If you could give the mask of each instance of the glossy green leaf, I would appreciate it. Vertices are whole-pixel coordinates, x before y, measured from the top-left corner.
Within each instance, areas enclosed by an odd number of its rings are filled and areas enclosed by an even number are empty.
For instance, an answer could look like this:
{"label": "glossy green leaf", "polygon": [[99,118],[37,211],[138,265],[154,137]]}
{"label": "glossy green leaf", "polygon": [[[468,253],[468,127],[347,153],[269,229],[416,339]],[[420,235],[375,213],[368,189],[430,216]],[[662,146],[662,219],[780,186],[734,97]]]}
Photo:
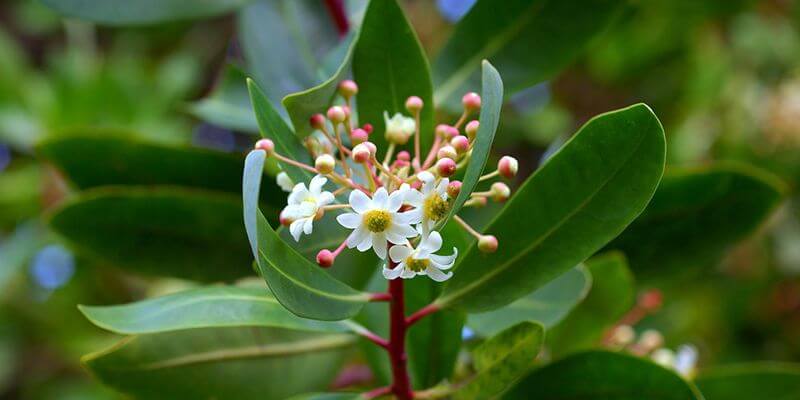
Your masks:
{"label": "glossy green leaf", "polygon": [[501,244],[496,253],[483,254],[474,246],[463,256],[437,302],[441,307],[459,307],[471,312],[488,311],[505,305],[531,292],[586,259],[619,234],[647,205],[663,173],[665,154],[664,132],[657,118],[646,105],[640,104],[598,116],[586,123],[573,138],[569,141],[523,184],[488,228],[487,232],[496,236]]}
{"label": "glossy green leaf", "polygon": [[225,68],[219,81],[209,96],[188,105],[188,110],[191,114],[204,121],[223,128],[244,132],[259,132],[259,127],[250,100],[246,82],[247,76],[238,66],[228,64]]}
{"label": "glossy green leaf", "polygon": [[321,322],[298,317],[288,311],[271,295],[266,287],[212,286],[188,290],[165,296],[122,305],[106,306],[79,306],[80,311],[94,324],[109,331],[124,334],[139,334],[163,332],[195,328],[248,326],[259,326],[323,332],[348,332],[353,328],[350,322]]}
{"label": "glossy green leaf", "polygon": [[703,398],[694,387],[672,371],[664,368],[648,360],[621,353],[598,351],[593,351],[573,355],[536,370],[519,382],[517,386],[503,398],[516,399],[559,400],[566,399],[595,400],[702,400]]}
{"label": "glossy green leaf", "polygon": [[380,150],[386,150],[384,111],[388,112],[390,116],[398,112],[408,115],[404,105],[409,96],[418,96],[423,100],[424,106],[421,112],[420,141],[424,153],[430,146],[434,132],[434,108],[430,70],[424,51],[413,29],[396,0],[376,0],[369,3],[363,21],[360,34],[353,55],[353,73],[355,80],[359,85],[357,100],[360,124],[369,123],[374,126],[375,132],[370,138]]}
{"label": "glossy green leaf", "polygon": [[614,326],[632,307],[635,301],[635,286],[633,277],[622,254],[617,252],[611,252],[599,255],[587,260],[585,264],[592,277],[592,285],[586,298],[563,320],[548,332],[548,346],[555,357],[578,350],[588,349],[598,344],[607,330]]}
{"label": "glossy green leaf", "polygon": [[[290,128],[272,105],[263,92],[253,80],[248,79],[247,83],[252,104],[255,112],[259,127],[262,136],[273,140],[275,145],[275,151],[284,156],[297,161],[307,162],[309,157],[301,144]],[[310,173],[304,170],[294,166],[283,163],[281,165],[284,170],[295,183],[304,182],[308,181],[310,177]]]}
{"label": "glossy green leaf", "polygon": [[168,187],[108,187],[88,190],[64,203],[52,215],[49,222],[52,229],[71,243],[73,247],[124,269],[148,275],[168,276],[205,281],[231,280],[253,274],[245,233],[241,225],[242,203],[233,195]]}
{"label": "glossy green leaf", "polygon": [[476,371],[475,375],[468,379],[466,383],[453,393],[453,399],[464,400],[495,398],[507,390],[531,368],[543,345],[545,333],[542,325],[532,322],[522,322],[505,330],[478,346],[472,354]]}
{"label": "glossy green leaf", "polygon": [[471,157],[462,181],[462,188],[447,216],[446,221],[456,214],[474,190],[482,173],[490,153],[495,134],[498,126],[503,100],[503,82],[497,71],[489,62],[484,60],[482,64],[482,84],[481,97],[482,101],[479,120],[480,124],[473,147]]}
{"label": "glossy green leaf", "polygon": [[577,57],[591,38],[603,31],[626,2],[619,0],[593,0],[582,2],[579,7],[571,3],[554,0],[505,0],[500,2],[489,0],[479,0],[458,23],[453,34],[438,56],[434,65],[435,97],[437,103],[457,104],[463,94],[469,91],[479,80],[478,66],[481,59],[489,59],[498,69],[506,82],[508,95],[549,78]]}
{"label": "glossy green leaf", "polygon": [[262,275],[273,293],[283,306],[300,317],[329,321],[345,319],[356,315],[369,299],[369,294],[358,291],[334,278],[317,265],[311,262],[283,241],[269,225],[258,208],[258,199],[263,166],[266,156],[265,151],[257,150],[250,153],[246,159],[243,183],[244,211],[245,226],[253,255],[257,262]]}
{"label": "glossy green leaf", "polygon": [[243,328],[195,329],[130,337],[106,350],[85,356],[82,361],[95,377],[106,385],[137,398],[156,399],[197,399],[201,398],[236,399],[280,399],[306,392],[324,390],[337,374],[345,351],[355,342],[352,335],[336,334],[303,333],[283,330],[248,327]]}
{"label": "glossy green leaf", "polygon": [[777,178],[767,173],[745,166],[730,164],[723,164],[714,166],[689,169],[674,169],[667,172],[652,201],[640,217],[607,247],[620,249],[626,254],[635,273],[642,278],[677,274],[693,267],[710,266],[722,256],[725,249],[752,233],[777,207],[785,192],[785,187]]}
{"label": "glossy green leaf", "polygon": [[796,364],[769,362],[753,363],[714,367],[702,371],[695,379],[696,384],[707,400],[746,400],[759,399],[782,400],[800,400],[800,365]]}
{"label": "glossy green leaf", "polygon": [[540,288],[504,307],[489,312],[469,315],[467,325],[477,333],[483,336],[491,336],[518,323],[525,321],[536,321],[548,328],[560,322],[587,294],[591,286],[591,276],[585,267],[581,266],[569,270]]}
{"label": "glossy green leaf", "polygon": [[106,0],[98,1],[76,0],[42,0],[42,3],[68,17],[87,20],[98,23],[112,25],[139,25],[189,19],[209,18],[233,11],[251,2],[253,0]]}

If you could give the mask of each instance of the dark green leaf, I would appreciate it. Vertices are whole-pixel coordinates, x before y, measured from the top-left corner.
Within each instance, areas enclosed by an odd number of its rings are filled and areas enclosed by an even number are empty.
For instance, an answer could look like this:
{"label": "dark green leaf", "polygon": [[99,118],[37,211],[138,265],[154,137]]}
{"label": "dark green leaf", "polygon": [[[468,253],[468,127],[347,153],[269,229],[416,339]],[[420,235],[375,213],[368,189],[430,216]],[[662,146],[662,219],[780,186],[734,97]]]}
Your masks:
{"label": "dark green leaf", "polygon": [[694,381],[707,400],[747,400],[758,399],[781,400],[800,400],[800,365],[783,363],[761,362],[755,363],[715,367],[702,371]]}
{"label": "dark green leaf", "polygon": [[584,266],[580,266],[569,270],[565,273],[528,295],[504,307],[489,312],[469,315],[467,325],[477,333],[483,336],[491,336],[518,323],[525,321],[536,321],[548,328],[560,322],[587,294],[591,286],[591,276]]}
{"label": "dark green leaf", "polygon": [[486,230],[497,237],[500,245],[498,251],[492,254],[483,254],[474,246],[463,256],[452,277],[445,285],[442,295],[436,302],[443,307],[457,306],[471,312],[487,311],[506,305],[543,285],[590,256],[621,232],[647,205],[663,173],[665,153],[664,133],[659,121],[647,106],[640,104],[598,116],[591,120],[544,165],[528,179]]}
{"label": "dark green leaf", "polygon": [[434,67],[434,75],[437,86],[435,96],[437,103],[458,104],[461,95],[477,84],[479,78],[478,64],[481,59],[489,59],[498,69],[506,82],[508,95],[549,78],[578,56],[588,41],[609,24],[625,2],[620,0],[592,0],[583,2],[579,5],[555,0],[505,0],[500,2],[489,0],[479,0],[457,25],[455,31],[437,58]]}
{"label": "dark green leaf", "polygon": [[359,393],[313,393],[311,394],[305,394],[293,397],[288,400],[353,400],[364,399]]}
{"label": "dark green leaf", "polygon": [[531,368],[542,347],[544,340],[544,329],[542,325],[532,322],[522,322],[507,329],[478,346],[473,352],[473,356],[476,374],[468,380],[466,384],[458,389],[453,395],[453,399],[462,400],[496,398],[510,387]]}
{"label": "dark green leaf", "polygon": [[355,80],[359,85],[359,92],[357,96],[359,123],[372,123],[376,132],[369,138],[381,149],[386,149],[386,141],[384,137],[384,111],[388,112],[390,116],[398,112],[408,115],[404,106],[406,99],[412,95],[420,97],[425,104],[421,112],[420,135],[423,154],[429,148],[434,132],[434,107],[429,65],[422,48],[410,24],[396,0],[379,0],[369,2],[363,21],[360,34],[353,55],[353,72]]}
{"label": "dark green leaf", "polygon": [[607,330],[615,325],[633,306],[635,299],[635,290],[634,281],[623,255],[616,252],[610,252],[589,259],[585,264],[592,277],[592,285],[586,298],[562,321],[549,331],[548,338],[548,345],[555,357],[578,350],[586,349],[598,344]]}
{"label": "dark green leaf", "polygon": [[649,277],[684,272],[693,267],[710,266],[721,257],[725,249],[748,235],[767,218],[780,202],[785,192],[784,186],[776,177],[755,169],[740,165],[725,164],[715,166],[690,169],[674,169],[667,172],[652,201],[640,217],[607,247],[620,249],[626,254],[635,273],[644,277]]}
{"label": "dark green leaf", "polygon": [[258,198],[263,167],[266,156],[265,151],[257,150],[250,153],[246,159],[243,183],[244,211],[245,226],[253,253],[263,277],[267,282],[272,292],[282,305],[300,317],[322,320],[340,320],[355,316],[369,299],[369,294],[358,291],[332,277],[325,271],[305,258],[281,239],[269,225],[258,208]]}
{"label": "dark green leaf", "polygon": [[526,377],[504,398],[513,399],[561,400],[565,399],[584,400],[699,400],[703,398],[692,385],[673,372],[644,359],[629,355],[611,352],[595,351],[576,354],[536,370]]}
{"label": "dark green leaf", "polygon": [[82,313],[94,324],[104,329],[123,334],[134,334],[153,333],[195,328],[247,326],[259,326],[323,332],[348,332],[353,328],[350,322],[322,322],[300,318],[289,312],[263,287],[214,286],[194,289],[165,296],[123,305],[109,306],[79,306]]}
{"label": "dark green leaf", "polygon": [[130,337],[106,350],[85,356],[82,361],[101,382],[120,391],[142,399],[256,399],[260,400],[281,399],[305,392],[325,389],[338,372],[344,352],[354,343],[354,336],[339,334],[313,334],[271,329],[249,327],[244,328],[196,329]]}
{"label": "dark green leaf", "polygon": [[53,214],[50,220],[51,228],[71,243],[74,247],[125,269],[149,275],[168,276],[205,281],[231,280],[252,274],[251,259],[248,253],[247,238],[241,223],[242,204],[234,195],[168,187],[108,187],[88,190],[63,204]]}
{"label": "dark green leaf", "polygon": [[217,126],[228,129],[244,132],[258,132],[259,128],[252,107],[246,83],[246,74],[235,65],[227,65],[222,74],[221,79],[209,96],[188,105],[188,111],[198,118]]}
{"label": "dark green leaf", "polygon": [[230,12],[244,6],[253,0],[106,0],[98,1],[76,0],[41,0],[44,4],[68,17],[83,19],[98,23],[112,25],[140,25],[179,20],[205,18],[212,17]]}

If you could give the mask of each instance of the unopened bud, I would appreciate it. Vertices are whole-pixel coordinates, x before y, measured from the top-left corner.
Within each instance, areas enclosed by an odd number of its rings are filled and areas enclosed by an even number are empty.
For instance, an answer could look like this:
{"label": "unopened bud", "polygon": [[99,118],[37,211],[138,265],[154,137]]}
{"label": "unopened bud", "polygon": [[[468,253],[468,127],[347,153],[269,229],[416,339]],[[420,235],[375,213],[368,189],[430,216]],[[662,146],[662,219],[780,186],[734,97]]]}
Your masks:
{"label": "unopened bud", "polygon": [[631,326],[623,324],[616,327],[613,331],[612,335],[610,339],[614,345],[624,347],[630,344],[634,341],[636,335],[635,332]]}
{"label": "unopened bud", "polygon": [[664,342],[663,337],[661,333],[655,330],[647,330],[641,334],[638,345],[640,346],[645,353],[649,352],[662,346]]}
{"label": "unopened bud", "polygon": [[673,368],[675,364],[676,360],[676,355],[671,349],[662,348],[657,350],[652,353],[651,358],[655,363],[660,365],[666,368]]}
{"label": "unopened bud", "polygon": [[352,132],[350,137],[353,144],[359,144],[364,142],[368,140],[369,136],[367,132],[363,129],[359,128],[355,128]]}
{"label": "unopened bud", "polygon": [[267,154],[271,154],[274,150],[274,143],[272,140],[268,139],[261,139],[256,142],[256,143],[254,147],[255,149],[260,150],[264,150]]}
{"label": "unopened bud", "polygon": [[410,161],[411,157],[409,152],[404,150],[405,151],[401,151],[396,155],[397,160],[406,161]]}
{"label": "unopened bud", "polygon": [[357,94],[358,90],[358,86],[354,81],[350,80],[345,80],[340,83],[338,89],[340,94],[344,97],[349,98]]}
{"label": "unopened bud", "polygon": [[336,257],[334,255],[330,250],[324,249],[320,251],[316,256],[316,260],[319,265],[324,268],[328,268],[332,266]]}
{"label": "unopened bud", "polygon": [[447,195],[451,198],[456,198],[460,193],[462,186],[462,182],[460,181],[455,180],[450,182],[449,183],[446,189]]}
{"label": "unopened bud", "polygon": [[329,154],[323,154],[316,158],[315,163],[315,168],[319,174],[325,175],[329,174],[333,172],[335,167],[335,159]]}
{"label": "unopened bud", "polygon": [[491,195],[494,201],[499,202],[503,202],[507,200],[510,196],[511,192],[509,186],[502,182],[496,182],[491,185]]}
{"label": "unopened bud", "polygon": [[368,123],[365,123],[362,127],[363,130],[367,132],[367,134],[371,134],[373,132],[373,128],[372,124]]}
{"label": "unopened bud", "polygon": [[474,140],[477,134],[480,124],[478,120],[473,120],[469,122],[468,122],[465,128],[467,135],[470,140]]}
{"label": "unopened bud", "polygon": [[406,108],[410,113],[415,114],[420,111],[423,107],[423,100],[416,96],[410,96],[405,103]]}
{"label": "unopened bud", "polygon": [[403,145],[407,143],[412,135],[415,133],[416,127],[416,121],[412,118],[406,117],[399,113],[397,113],[390,118],[387,112],[384,112],[385,128],[386,128],[385,135],[388,142],[399,145]]}
{"label": "unopened bud", "polygon": [[437,172],[439,176],[446,177],[452,176],[456,171],[457,166],[454,160],[450,158],[442,158],[437,161],[435,166]]}
{"label": "unopened bud", "polygon": [[454,159],[457,157],[457,153],[455,148],[449,145],[447,145],[440,148],[437,153],[437,159],[449,158]]}
{"label": "unopened bud", "polygon": [[347,114],[344,108],[340,106],[333,106],[328,109],[327,114],[328,119],[332,121],[334,124],[343,122],[347,118]]}
{"label": "unopened bud", "polygon": [[513,179],[516,175],[518,171],[518,162],[516,158],[509,156],[504,156],[499,160],[497,169],[500,175],[501,176],[507,179]]}
{"label": "unopened bud", "polygon": [[458,153],[462,153],[468,150],[470,145],[469,140],[466,136],[458,135],[450,140],[450,144]]}
{"label": "unopened bud", "polygon": [[356,145],[352,150],[352,158],[355,162],[360,164],[365,163],[371,158],[371,153],[369,147],[365,144],[369,142],[367,142]]}
{"label": "unopened bud", "polygon": [[310,126],[316,129],[322,130],[325,126],[325,117],[321,114],[317,113],[317,114],[312,115],[309,120]]}
{"label": "unopened bud", "polygon": [[369,150],[371,155],[374,156],[377,154],[377,148],[375,144],[371,142],[368,141],[363,143]]}
{"label": "unopened bud", "polygon": [[496,237],[492,235],[482,235],[478,241],[478,247],[481,252],[488,253],[492,253],[496,251],[498,247],[498,241]]}
{"label": "unopened bud", "polygon": [[462,97],[462,103],[466,111],[474,111],[480,109],[481,105],[481,97],[477,93],[473,92],[469,92]]}
{"label": "unopened bud", "polygon": [[480,196],[474,196],[467,200],[464,204],[465,207],[483,207],[487,205],[488,201],[486,197]]}

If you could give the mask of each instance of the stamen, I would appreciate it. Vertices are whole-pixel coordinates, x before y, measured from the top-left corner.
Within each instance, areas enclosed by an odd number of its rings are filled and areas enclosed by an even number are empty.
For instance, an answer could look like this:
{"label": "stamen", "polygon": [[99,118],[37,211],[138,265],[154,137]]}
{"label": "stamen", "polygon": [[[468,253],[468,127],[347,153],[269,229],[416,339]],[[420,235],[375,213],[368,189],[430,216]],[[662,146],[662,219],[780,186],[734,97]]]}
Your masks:
{"label": "stamen", "polygon": [[363,222],[366,227],[370,231],[374,233],[378,233],[386,231],[391,225],[392,221],[392,216],[387,210],[371,210],[363,214]]}

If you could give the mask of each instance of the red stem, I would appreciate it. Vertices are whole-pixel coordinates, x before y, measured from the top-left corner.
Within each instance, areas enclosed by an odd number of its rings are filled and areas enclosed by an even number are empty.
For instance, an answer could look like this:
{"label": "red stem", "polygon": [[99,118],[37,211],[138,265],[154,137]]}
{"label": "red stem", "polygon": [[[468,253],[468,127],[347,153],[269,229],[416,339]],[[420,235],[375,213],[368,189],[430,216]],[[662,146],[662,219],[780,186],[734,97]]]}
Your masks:
{"label": "red stem", "polygon": [[[408,400],[413,399],[413,394],[407,369],[407,355],[405,351],[405,339],[407,328],[405,313],[403,282],[402,279],[389,280],[389,293],[393,296],[390,305],[390,336],[388,349],[393,373],[393,383],[391,387],[391,392],[400,400]],[[390,268],[394,268],[395,264],[390,261]]]}
{"label": "red stem", "polygon": [[325,4],[335,24],[340,37],[344,36],[348,33],[349,29],[349,23],[344,7],[343,0],[325,0]]}
{"label": "red stem", "polygon": [[418,321],[426,316],[435,312],[439,310],[438,306],[434,304],[430,304],[420,309],[406,319],[406,326],[409,327]]}

